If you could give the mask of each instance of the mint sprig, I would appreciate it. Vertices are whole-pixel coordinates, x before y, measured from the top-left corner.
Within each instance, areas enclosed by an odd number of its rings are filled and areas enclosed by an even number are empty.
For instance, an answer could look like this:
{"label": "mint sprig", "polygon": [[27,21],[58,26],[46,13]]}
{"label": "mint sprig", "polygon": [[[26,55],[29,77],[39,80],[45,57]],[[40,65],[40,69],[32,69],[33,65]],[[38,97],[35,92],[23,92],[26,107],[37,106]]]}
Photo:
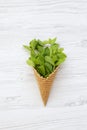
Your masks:
{"label": "mint sprig", "polygon": [[24,48],[28,50],[30,53],[30,55],[27,61],[27,64],[35,68],[39,74],[45,78],[49,76],[56,68],[57,67],[63,62],[64,62],[66,58],[66,54],[62,51],[64,51],[64,48],[60,48],[59,44],[57,43],[56,42],[56,38],[52,39],[50,39],[43,41],[35,39],[34,39],[31,41],[30,42],[28,46],[26,45],[24,45]]}

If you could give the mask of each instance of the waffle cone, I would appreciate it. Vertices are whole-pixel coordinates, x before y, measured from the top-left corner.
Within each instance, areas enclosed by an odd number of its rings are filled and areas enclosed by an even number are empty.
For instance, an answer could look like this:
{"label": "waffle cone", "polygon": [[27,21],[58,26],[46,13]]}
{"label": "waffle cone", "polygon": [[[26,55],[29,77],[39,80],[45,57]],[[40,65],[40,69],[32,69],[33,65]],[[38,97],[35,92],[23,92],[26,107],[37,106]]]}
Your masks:
{"label": "waffle cone", "polygon": [[52,85],[53,82],[57,71],[58,70],[58,66],[54,71],[55,72],[53,72],[46,78],[44,78],[38,74],[38,73],[34,68],[34,72],[38,85],[42,99],[42,100],[44,104],[45,105],[46,105],[49,95]]}

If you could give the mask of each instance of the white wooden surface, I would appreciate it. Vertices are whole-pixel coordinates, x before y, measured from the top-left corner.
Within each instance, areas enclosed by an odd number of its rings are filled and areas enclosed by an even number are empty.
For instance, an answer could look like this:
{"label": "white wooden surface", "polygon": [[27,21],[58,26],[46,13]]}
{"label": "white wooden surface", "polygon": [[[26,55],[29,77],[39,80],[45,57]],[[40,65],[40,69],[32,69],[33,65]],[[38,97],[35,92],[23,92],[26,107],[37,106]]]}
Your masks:
{"label": "white wooden surface", "polygon": [[[87,0],[0,0],[0,130],[59,130],[87,130]],[[68,57],[65,63],[61,66],[57,75],[46,107],[43,106],[37,85],[37,83],[34,77],[32,69],[26,65],[26,61],[28,54],[24,50],[22,46],[23,44],[27,44],[33,38],[46,39],[50,37],[56,37],[58,38],[58,42],[63,46]]]}

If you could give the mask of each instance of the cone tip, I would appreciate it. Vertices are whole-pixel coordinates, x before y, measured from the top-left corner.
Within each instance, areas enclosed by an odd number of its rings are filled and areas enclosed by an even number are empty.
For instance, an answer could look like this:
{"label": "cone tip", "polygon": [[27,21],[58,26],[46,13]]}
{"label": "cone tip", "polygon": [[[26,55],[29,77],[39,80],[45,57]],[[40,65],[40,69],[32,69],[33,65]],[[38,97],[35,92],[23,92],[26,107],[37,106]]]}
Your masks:
{"label": "cone tip", "polygon": [[44,100],[42,97],[42,100],[45,107],[47,104],[47,100]]}
{"label": "cone tip", "polygon": [[48,103],[43,101],[44,106],[46,106],[46,104]]}

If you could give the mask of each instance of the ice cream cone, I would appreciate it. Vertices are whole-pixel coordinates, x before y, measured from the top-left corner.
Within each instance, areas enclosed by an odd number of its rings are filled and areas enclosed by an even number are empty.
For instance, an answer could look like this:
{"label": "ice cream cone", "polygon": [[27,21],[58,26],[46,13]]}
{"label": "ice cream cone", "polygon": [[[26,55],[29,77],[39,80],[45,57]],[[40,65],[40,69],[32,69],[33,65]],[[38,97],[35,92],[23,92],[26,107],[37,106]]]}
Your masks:
{"label": "ice cream cone", "polygon": [[34,73],[37,81],[38,83],[39,88],[42,99],[42,100],[44,104],[45,105],[46,105],[49,95],[52,85],[53,82],[57,71],[58,70],[58,66],[54,71],[55,72],[53,72],[46,78],[42,78],[44,77],[40,76],[38,72],[34,69]]}

